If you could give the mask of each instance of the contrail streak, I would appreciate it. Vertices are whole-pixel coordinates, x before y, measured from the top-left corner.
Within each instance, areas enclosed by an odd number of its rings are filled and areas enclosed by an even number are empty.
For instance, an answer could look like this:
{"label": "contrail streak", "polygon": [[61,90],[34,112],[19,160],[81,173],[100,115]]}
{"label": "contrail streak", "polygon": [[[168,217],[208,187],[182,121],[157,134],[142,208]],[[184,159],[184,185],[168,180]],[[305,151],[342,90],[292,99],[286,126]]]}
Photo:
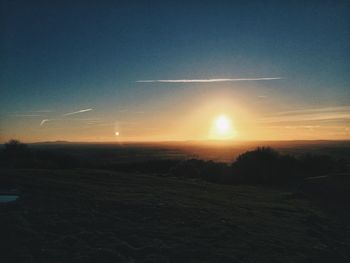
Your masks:
{"label": "contrail streak", "polygon": [[81,113],[91,111],[94,109],[90,108],[89,109],[85,109],[77,111],[64,114],[63,115],[63,116],[67,116]]}
{"label": "contrail streak", "polygon": [[170,79],[150,80],[138,80],[135,82],[140,83],[203,83],[222,82],[229,82],[248,81],[252,81],[271,80],[277,80],[284,79],[281,77],[265,77],[263,78],[231,78],[211,79]]}
{"label": "contrail streak", "polygon": [[40,126],[42,126],[47,122],[51,120],[48,119],[43,119],[40,124]]}

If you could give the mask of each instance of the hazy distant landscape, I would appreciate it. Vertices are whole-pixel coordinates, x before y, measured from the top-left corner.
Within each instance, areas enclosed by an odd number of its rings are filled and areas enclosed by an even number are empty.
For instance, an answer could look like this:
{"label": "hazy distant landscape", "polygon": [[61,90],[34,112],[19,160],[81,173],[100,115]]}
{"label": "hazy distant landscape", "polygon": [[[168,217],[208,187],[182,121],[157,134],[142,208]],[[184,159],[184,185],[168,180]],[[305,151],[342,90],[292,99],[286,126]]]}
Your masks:
{"label": "hazy distant landscape", "polygon": [[307,153],[320,154],[324,154],[350,161],[350,141],[330,141],[324,140],[322,141],[256,141],[238,142],[203,141],[173,142],[160,142],[138,143],[98,143],[58,142],[36,143],[30,144],[31,149],[48,150],[52,152],[63,153],[78,157],[91,158],[91,159],[103,157],[107,160],[118,162],[126,162],[145,161],[155,159],[170,159],[181,160],[190,158],[194,158],[224,162],[231,162],[240,154],[246,151],[255,149],[260,146],[267,146],[272,147],[282,153],[288,154],[299,155]]}

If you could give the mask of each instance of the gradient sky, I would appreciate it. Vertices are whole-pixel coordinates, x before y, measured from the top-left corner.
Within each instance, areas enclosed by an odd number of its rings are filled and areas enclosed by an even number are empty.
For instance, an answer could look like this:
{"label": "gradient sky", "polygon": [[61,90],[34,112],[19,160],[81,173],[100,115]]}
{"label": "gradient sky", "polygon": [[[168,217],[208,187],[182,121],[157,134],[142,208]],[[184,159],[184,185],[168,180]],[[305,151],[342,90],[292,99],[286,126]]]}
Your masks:
{"label": "gradient sky", "polygon": [[[128,141],[209,139],[213,121],[217,116],[224,115],[230,119],[238,140],[350,139],[350,56],[350,1],[182,1],[102,1],[1,1],[0,120],[0,143],[14,137],[26,142],[56,140],[87,141]],[[249,79],[240,81],[194,82],[189,80],[223,79]],[[167,80],[163,82],[138,82],[141,80]],[[248,80],[260,78],[281,78],[268,80]],[[174,82],[170,80],[187,80]]]}

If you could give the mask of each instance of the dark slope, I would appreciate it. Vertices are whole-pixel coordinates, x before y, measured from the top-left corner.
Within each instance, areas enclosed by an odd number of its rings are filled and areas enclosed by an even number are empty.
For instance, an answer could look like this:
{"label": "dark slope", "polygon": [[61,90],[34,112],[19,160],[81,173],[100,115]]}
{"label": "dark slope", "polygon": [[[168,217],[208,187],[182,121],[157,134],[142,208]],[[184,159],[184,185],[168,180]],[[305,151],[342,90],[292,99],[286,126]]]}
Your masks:
{"label": "dark slope", "polygon": [[181,262],[349,262],[349,227],[309,202],[290,193],[279,190],[260,187],[217,185],[199,181],[88,170],[0,170],[0,182],[3,187],[20,189],[21,197],[17,202],[10,204],[0,204],[1,231],[0,262]]}

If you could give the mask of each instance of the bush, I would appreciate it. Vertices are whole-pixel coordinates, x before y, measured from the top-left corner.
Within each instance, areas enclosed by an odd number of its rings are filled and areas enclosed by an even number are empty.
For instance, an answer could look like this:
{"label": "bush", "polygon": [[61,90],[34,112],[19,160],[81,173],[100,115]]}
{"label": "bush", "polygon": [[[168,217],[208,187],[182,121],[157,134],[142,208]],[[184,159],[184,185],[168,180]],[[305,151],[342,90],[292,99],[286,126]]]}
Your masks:
{"label": "bush", "polygon": [[308,154],[302,156],[298,159],[292,156],[279,154],[278,152],[268,147],[260,147],[255,150],[241,154],[232,165],[233,181],[237,183],[266,183],[273,184],[288,183],[301,180],[307,177],[317,176],[322,175],[343,169],[339,163],[330,157],[325,155],[314,155]]}
{"label": "bush", "polygon": [[196,178],[198,178],[200,175],[200,167],[204,162],[205,161],[194,159],[189,159],[191,160],[186,160],[181,162],[177,165],[173,167],[170,171],[171,175],[179,177]]}
{"label": "bush", "polygon": [[51,152],[52,151],[35,150],[31,150],[26,144],[22,143],[18,140],[10,140],[9,142],[5,143],[3,151],[2,150],[0,165],[5,167],[20,168],[58,168],[62,169],[67,168],[72,168],[79,167],[80,161],[76,158],[68,154]]}
{"label": "bush", "polygon": [[286,155],[281,155],[276,151],[271,148],[267,147],[260,147],[255,150],[244,153],[238,156],[237,160],[232,164],[233,180],[240,183],[277,183],[288,182],[297,179],[299,170],[297,161],[294,157]]}
{"label": "bush", "polygon": [[299,161],[302,171],[310,176],[317,176],[326,174],[334,171],[338,168],[337,162],[330,157],[326,155],[317,155],[307,154],[300,157]]}
{"label": "bush", "polygon": [[2,158],[1,164],[2,166],[13,167],[29,167],[32,161],[32,153],[26,144],[22,143],[18,140],[13,139],[4,144],[4,148],[2,154]]}
{"label": "bush", "polygon": [[22,157],[28,155],[29,151],[29,149],[27,145],[23,143],[22,143],[18,140],[13,139],[4,144],[4,152],[5,156],[9,157],[13,157],[13,158],[17,157]]}

